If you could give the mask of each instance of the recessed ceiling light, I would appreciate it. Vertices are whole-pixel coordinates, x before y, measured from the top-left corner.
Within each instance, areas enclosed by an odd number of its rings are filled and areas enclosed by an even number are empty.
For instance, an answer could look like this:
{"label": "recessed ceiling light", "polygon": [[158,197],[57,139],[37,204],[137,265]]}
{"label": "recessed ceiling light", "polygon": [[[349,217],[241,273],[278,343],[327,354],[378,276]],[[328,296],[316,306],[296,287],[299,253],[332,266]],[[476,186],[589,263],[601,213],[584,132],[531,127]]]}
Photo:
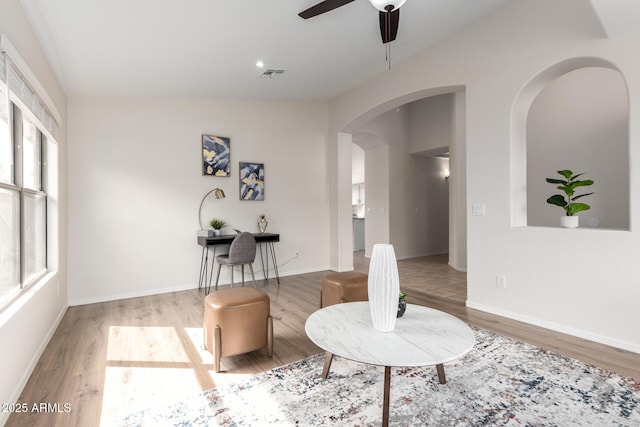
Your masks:
{"label": "recessed ceiling light", "polygon": [[264,63],[261,61],[257,61],[256,63],[256,67],[260,68],[264,67]]}

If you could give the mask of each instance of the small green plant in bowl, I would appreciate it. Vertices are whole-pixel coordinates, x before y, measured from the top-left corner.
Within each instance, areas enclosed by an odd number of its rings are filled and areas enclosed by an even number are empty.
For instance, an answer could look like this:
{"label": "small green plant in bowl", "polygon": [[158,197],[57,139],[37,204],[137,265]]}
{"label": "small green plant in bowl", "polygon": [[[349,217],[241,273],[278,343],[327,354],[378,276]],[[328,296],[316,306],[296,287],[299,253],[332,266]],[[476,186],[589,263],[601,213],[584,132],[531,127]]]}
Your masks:
{"label": "small green plant in bowl", "polygon": [[405,299],[407,295],[405,291],[400,291],[399,296],[399,303],[398,307],[397,318],[398,318],[402,317],[406,310],[407,305],[406,304],[406,299]]}
{"label": "small green plant in bowl", "polygon": [[221,229],[227,225],[226,221],[222,220],[222,219],[215,218],[210,221],[210,225],[215,229]]}
{"label": "small green plant in bowl", "polygon": [[227,226],[227,222],[221,219],[215,218],[210,221],[211,226],[214,230],[215,235],[220,235],[220,230],[226,226]]}

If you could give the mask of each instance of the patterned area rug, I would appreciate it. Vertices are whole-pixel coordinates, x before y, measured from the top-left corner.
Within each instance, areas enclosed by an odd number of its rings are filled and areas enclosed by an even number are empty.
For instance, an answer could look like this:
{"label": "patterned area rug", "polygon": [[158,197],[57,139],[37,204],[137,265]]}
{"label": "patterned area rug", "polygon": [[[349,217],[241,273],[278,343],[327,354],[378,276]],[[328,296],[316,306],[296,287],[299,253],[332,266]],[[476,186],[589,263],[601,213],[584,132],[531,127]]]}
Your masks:
{"label": "patterned area rug", "polygon": [[[473,350],[461,360],[445,366],[447,385],[439,384],[435,368],[392,368],[390,425],[398,426],[640,426],[640,382],[490,332],[475,329],[476,343]],[[124,426],[376,426],[381,424],[384,368],[359,363],[335,357],[328,380],[320,379],[324,356],[317,355],[254,376],[235,384],[215,388],[170,407],[151,409],[130,415],[118,425]]]}

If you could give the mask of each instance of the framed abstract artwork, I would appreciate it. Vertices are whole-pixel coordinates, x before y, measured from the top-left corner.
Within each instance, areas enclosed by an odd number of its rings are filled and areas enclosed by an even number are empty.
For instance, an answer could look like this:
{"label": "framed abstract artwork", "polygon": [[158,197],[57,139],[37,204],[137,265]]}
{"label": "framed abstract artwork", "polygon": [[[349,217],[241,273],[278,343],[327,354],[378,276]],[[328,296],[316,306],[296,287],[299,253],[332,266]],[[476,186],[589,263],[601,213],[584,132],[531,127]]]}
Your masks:
{"label": "framed abstract artwork", "polygon": [[203,134],[202,137],[202,163],[203,167],[202,172],[204,176],[217,176],[226,177],[230,176],[230,138]]}
{"label": "framed abstract artwork", "polygon": [[240,200],[249,200],[260,201],[264,200],[264,190],[265,186],[264,179],[264,163],[240,162],[239,167],[240,171],[239,175],[240,195]]}

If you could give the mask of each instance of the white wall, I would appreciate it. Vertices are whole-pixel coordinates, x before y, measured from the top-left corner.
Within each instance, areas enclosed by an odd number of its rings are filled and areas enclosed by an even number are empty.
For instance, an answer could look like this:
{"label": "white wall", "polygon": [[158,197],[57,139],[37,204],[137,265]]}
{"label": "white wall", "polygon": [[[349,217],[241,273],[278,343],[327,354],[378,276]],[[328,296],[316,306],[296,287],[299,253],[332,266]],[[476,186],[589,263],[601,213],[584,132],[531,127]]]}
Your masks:
{"label": "white wall", "polygon": [[[426,254],[449,252],[449,265],[458,270],[466,271],[466,218],[460,212],[466,212],[465,197],[465,186],[464,155],[464,143],[465,137],[464,126],[464,92],[459,91],[428,97],[408,104],[410,149],[412,153],[428,156],[449,153],[449,160],[430,161],[432,169],[426,169],[434,175],[430,181],[430,193],[427,216],[431,225],[430,245]],[[445,188],[442,179],[446,171],[450,172]]]}
{"label": "white wall", "polygon": [[575,173],[584,172],[583,179],[593,179],[595,185],[578,189],[577,194],[596,193],[578,200],[590,205],[591,209],[578,214],[582,226],[588,226],[588,219],[597,219],[602,228],[629,229],[629,153],[628,134],[629,122],[627,88],[619,71],[601,67],[586,67],[570,72],[549,83],[533,101],[527,117],[527,225],[559,226],[559,217],[566,213],[561,208],[546,203],[546,199],[554,194],[564,194],[545,181],[546,177],[561,178],[557,170],[570,169]]}
{"label": "white wall", "polygon": [[[360,218],[363,218],[365,214],[365,207],[364,203],[366,198],[365,185],[365,151],[355,143],[351,143],[352,153],[352,179],[351,181],[353,186],[352,191],[353,191],[352,202],[352,214]],[[357,246],[354,241],[354,248]]]}
{"label": "white wall", "polygon": [[[366,190],[365,255],[370,257],[374,244],[379,243],[393,243],[396,256],[400,259],[448,252],[448,186],[444,178],[445,160],[411,154],[412,114],[414,123],[419,121],[417,116],[412,113],[413,103],[400,108],[391,109],[360,127],[354,136],[354,140],[365,149]],[[428,121],[429,111],[421,110],[423,120]],[[450,120],[438,127],[450,128]],[[417,139],[420,132],[413,132]]]}
{"label": "white wall", "polygon": [[[640,336],[636,325],[640,324],[640,312],[636,309],[640,296],[640,268],[637,263],[640,235],[633,230],[639,214],[640,189],[632,183],[640,182],[640,172],[634,165],[640,158],[636,139],[639,134],[640,60],[634,53],[640,37],[637,31],[615,38],[605,38],[603,29],[589,2],[578,0],[560,0],[552,2],[523,0],[508,3],[500,10],[409,60],[394,65],[393,69],[332,99],[330,103],[330,153],[338,153],[336,133],[343,132],[379,110],[430,90],[439,91],[456,87],[465,87],[468,254],[468,306],[640,352]],[[630,183],[631,205],[630,232],[606,230],[566,230],[538,227],[512,227],[512,186],[517,184],[513,177],[525,174],[525,169],[512,162],[512,150],[522,150],[524,141],[515,139],[512,116],[520,91],[543,70],[565,60],[579,57],[596,57],[615,63],[627,82],[630,98]],[[471,216],[468,209],[474,204],[484,204],[486,216]],[[495,287],[498,273],[507,276],[507,289]],[[332,209],[332,220],[337,221],[337,212]]]}
{"label": "white wall", "polygon": [[[412,125],[409,112],[411,105],[400,109],[403,113],[402,125],[391,145],[390,154],[391,181],[390,208],[391,242],[399,259],[410,258],[448,252],[448,185],[444,178],[442,161],[418,156],[411,153],[411,143]],[[425,121],[429,121],[429,114],[424,114]],[[396,109],[387,114],[397,114]]]}
{"label": "white wall", "polygon": [[389,156],[390,147],[387,145],[383,145],[369,149],[365,151],[365,177],[366,175],[365,188],[366,199],[365,206],[365,256],[370,257],[375,243],[390,243],[389,201],[390,197],[390,179]]}
{"label": "white wall", "polygon": [[448,148],[452,140],[452,122],[453,102],[454,94],[444,94],[426,98],[408,104],[409,118],[409,149],[411,153],[419,153]]}
{"label": "white wall", "polygon": [[[69,296],[72,305],[197,287],[201,248],[196,244],[197,212],[202,195],[214,187],[221,187],[228,197],[218,200],[209,197],[203,208],[203,220],[213,217],[223,218],[230,224],[226,231],[233,233],[232,228],[256,232],[258,215],[264,213],[269,221],[268,231],[281,233],[281,240],[276,246],[280,275],[286,275],[326,269],[329,265],[325,150],[327,111],[325,102],[270,102],[191,100],[70,100],[69,105]],[[203,133],[231,137],[231,178],[201,176],[201,137]],[[239,201],[238,164],[241,160],[265,163],[265,201]],[[226,271],[220,281],[229,282]],[[254,269],[261,270],[258,258]]]}
{"label": "white wall", "polygon": [[467,191],[466,142],[466,95],[464,91],[460,90],[454,93],[452,109],[452,143],[449,148],[450,154],[449,163],[450,177],[448,181],[449,187],[449,265],[460,271],[467,271]]}
{"label": "white wall", "polygon": [[428,157],[411,154],[408,158],[409,166],[407,170],[410,174],[408,178],[411,194],[406,203],[400,221],[405,223],[409,226],[405,229],[408,247],[407,252],[408,257],[414,257],[448,253],[449,247],[449,186],[444,173],[450,167],[447,159]]}
{"label": "white wall", "polygon": [[[7,403],[16,402],[33,369],[67,308],[66,269],[66,242],[65,175],[59,171],[64,170],[66,151],[65,141],[66,125],[66,98],[59,84],[51,70],[30,26],[18,0],[0,0],[0,33],[6,36],[39,84],[46,89],[48,98],[52,101],[51,108],[57,110],[61,119],[57,142],[50,150],[50,166],[47,178],[50,184],[49,189],[47,228],[49,274],[36,284],[25,290],[11,303],[0,308],[0,364],[2,368],[2,379],[0,383],[0,402]],[[0,412],[0,425],[4,424],[9,416],[10,412]]]}

